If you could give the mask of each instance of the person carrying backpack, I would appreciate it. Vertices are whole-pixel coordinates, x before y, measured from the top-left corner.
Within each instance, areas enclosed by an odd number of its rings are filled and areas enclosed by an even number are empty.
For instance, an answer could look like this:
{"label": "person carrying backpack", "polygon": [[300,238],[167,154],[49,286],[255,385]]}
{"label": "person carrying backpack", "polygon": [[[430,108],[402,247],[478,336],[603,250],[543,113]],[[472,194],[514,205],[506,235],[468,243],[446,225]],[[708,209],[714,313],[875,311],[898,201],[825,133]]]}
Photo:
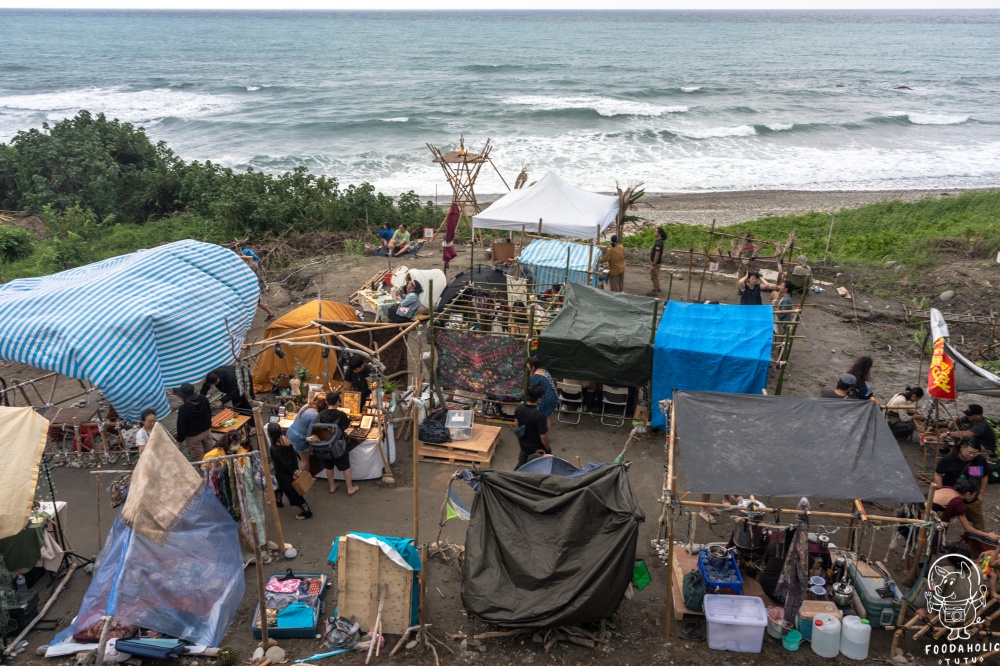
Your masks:
{"label": "person carrying backpack", "polygon": [[337,408],[341,402],[341,392],[327,393],[328,408],[320,413],[312,428],[312,434],[308,439],[311,456],[317,458],[327,472],[327,478],[330,494],[335,493],[338,489],[334,475],[334,469],[340,470],[344,476],[348,496],[353,496],[360,488],[353,484],[350,466],[350,459],[345,432],[346,428],[350,426],[350,417]]}

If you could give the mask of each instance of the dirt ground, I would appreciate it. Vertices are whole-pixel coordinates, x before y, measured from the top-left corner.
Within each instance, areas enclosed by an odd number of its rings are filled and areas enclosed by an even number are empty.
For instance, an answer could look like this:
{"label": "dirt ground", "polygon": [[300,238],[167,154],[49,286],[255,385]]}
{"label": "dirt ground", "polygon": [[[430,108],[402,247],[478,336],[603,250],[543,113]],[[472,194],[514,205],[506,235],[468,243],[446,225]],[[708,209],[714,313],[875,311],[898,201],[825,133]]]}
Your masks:
{"label": "dirt ground", "polygon": [[[656,535],[665,460],[663,435],[658,434],[630,445],[630,481],[647,518],[640,531],[638,555],[647,559],[653,584],[622,603],[619,626],[606,646],[594,650],[561,643],[547,653],[532,640],[505,638],[484,641],[485,652],[459,652],[459,643],[444,636],[475,628],[461,606],[459,565],[433,558],[427,568],[426,614],[436,636],[444,640],[457,654],[438,648],[441,663],[477,662],[501,665],[527,663],[586,664],[700,664],[751,665],[781,662],[796,665],[818,664],[822,661],[805,646],[797,653],[786,652],[767,636],[760,656],[710,651],[705,644],[682,641],[675,630],[671,646],[664,647],[665,571],[648,544]],[[816,395],[846,370],[854,358],[865,353],[875,356],[874,382],[878,398],[884,400],[919,378],[911,328],[902,324],[902,304],[859,294],[855,305],[828,287],[822,294],[809,294],[806,310],[784,379],[784,395]],[[410,442],[398,442],[394,472],[397,483],[390,487],[378,481],[360,482],[361,492],[349,499],[343,491],[329,496],[319,483],[309,494],[315,518],[296,522],[294,507],[280,509],[286,541],[296,545],[300,554],[294,562],[277,561],[265,567],[265,573],[279,572],[290,566],[299,571],[327,571],[326,559],[335,536],[349,530],[401,536],[413,536],[413,456]],[[317,296],[345,302],[354,290],[388,262],[383,258],[335,255],[304,262],[271,278],[272,284],[264,298],[279,314]],[[94,481],[85,470],[64,468],[53,471],[57,499],[69,501],[66,533],[78,552],[93,557],[104,535],[97,531]],[[611,461],[621,449],[629,430],[602,425],[586,416],[579,425],[554,424],[551,443],[555,454],[568,459]],[[438,529],[438,514],[449,478],[458,468],[424,462],[419,469],[419,541],[433,541]],[[669,270],[674,272],[671,298],[685,301],[688,293],[723,302],[736,302],[735,281],[722,277],[689,284],[680,262],[667,266],[662,279],[666,289]],[[250,621],[256,601],[253,566],[246,570],[247,593],[223,644],[236,646],[244,664],[255,646],[250,633]],[[91,577],[80,570],[48,614],[63,629],[73,618]],[[493,465],[512,470],[517,458],[517,441],[512,431],[504,427]],[[630,265],[625,278],[626,291],[643,294],[649,290],[647,267]],[[318,640],[282,640],[290,659],[300,659],[322,650]],[[50,641],[53,632],[36,631],[29,635],[30,649],[15,660],[20,663],[41,663],[33,649]],[[420,268],[441,267],[440,247],[432,246],[424,257],[406,260],[405,265]],[[887,632],[874,632],[870,662],[887,658],[890,637]],[[986,514],[989,528],[1000,528],[996,507],[998,486],[990,486]],[[455,520],[444,526],[443,536],[454,543],[464,543],[465,523]],[[413,663],[434,663],[431,653],[403,650],[392,659]],[[922,451],[913,444],[902,449],[916,473],[922,470]],[[880,557],[885,555],[889,534],[879,532],[870,548]],[[101,493],[102,532],[107,530],[112,513],[106,493]],[[906,639],[902,646],[910,653],[922,656],[925,646]],[[1000,415],[1000,401],[979,399],[989,414]],[[360,663],[360,655],[327,658],[324,663]],[[460,257],[454,263],[453,273],[469,264],[467,248],[460,248]],[[849,510],[847,502],[820,502],[818,509]],[[52,592],[45,579],[35,585],[44,600]],[[263,335],[263,316],[257,318],[250,338]],[[721,541],[726,536],[724,519],[713,529]],[[327,609],[334,609],[335,586],[326,594]],[[698,541],[709,540],[706,524],[698,526]],[[894,512],[895,507],[872,505],[870,511]],[[461,487],[458,493],[471,504],[471,490]],[[9,378],[17,368],[0,368],[0,373]],[[936,659],[919,657],[918,664],[936,663]],[[773,392],[778,373],[772,372],[770,387]],[[790,506],[791,500],[774,500],[779,506]],[[389,660],[386,649],[376,662]]]}

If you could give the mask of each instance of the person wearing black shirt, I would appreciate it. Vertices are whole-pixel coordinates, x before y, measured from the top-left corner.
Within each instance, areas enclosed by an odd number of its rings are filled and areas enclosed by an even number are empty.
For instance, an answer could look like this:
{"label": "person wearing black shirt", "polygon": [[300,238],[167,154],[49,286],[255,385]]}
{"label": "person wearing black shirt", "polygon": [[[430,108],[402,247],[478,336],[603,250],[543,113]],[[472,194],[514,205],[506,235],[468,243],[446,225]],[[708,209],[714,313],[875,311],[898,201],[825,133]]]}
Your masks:
{"label": "person wearing black shirt", "polygon": [[304,497],[295,490],[293,483],[301,475],[297,454],[286,438],[282,436],[280,426],[276,423],[269,423],[266,427],[266,432],[270,442],[269,449],[274,474],[277,481],[275,492],[276,506],[283,507],[282,499],[283,495],[288,498],[290,504],[299,508],[301,513],[295,519],[304,520],[312,517],[312,513]]}
{"label": "person wearing black shirt", "polygon": [[234,409],[250,412],[251,408],[246,395],[241,393],[236,375],[236,367],[232,365],[227,365],[215,369],[208,373],[200,389],[200,395],[205,396],[214,385],[223,395],[212,407],[219,410],[225,403],[229,402]]}
{"label": "person wearing black shirt", "polygon": [[660,292],[659,274],[664,250],[664,242],[666,238],[666,233],[662,227],[657,227],[654,233],[654,243],[651,249],[650,258],[650,277],[652,284],[652,289],[649,293],[650,296],[657,296]]}
{"label": "person wearing black shirt", "polygon": [[769,283],[761,277],[759,273],[755,272],[748,272],[743,278],[738,279],[738,290],[741,298],[740,305],[762,305],[761,292],[762,288],[766,289],[770,287]]}
{"label": "person wearing black shirt", "polygon": [[186,383],[174,389],[173,393],[182,399],[182,403],[178,409],[176,425],[176,439],[178,443],[183,443],[187,448],[189,457],[193,460],[200,461],[206,452],[214,448],[214,438],[211,431],[212,409],[207,399],[202,395],[196,394],[193,384]]}
{"label": "person wearing black shirt", "polygon": [[[350,426],[350,417],[338,408],[341,404],[342,396],[341,392],[330,392],[326,397],[328,408],[320,412],[313,426],[314,435],[318,437],[329,435],[320,435],[319,430],[332,434],[328,428],[324,430],[323,425],[333,424],[337,425],[346,443],[346,431]],[[327,477],[330,493],[336,492],[337,487],[334,475],[334,468],[341,471],[344,477],[348,496],[353,496],[360,488],[353,483],[350,462],[349,452],[346,447],[342,455],[324,462],[324,467],[327,471]]]}
{"label": "person wearing black shirt", "polygon": [[352,390],[361,393],[361,404],[363,410],[372,391],[368,384],[368,378],[373,372],[370,366],[367,365],[362,357],[358,356],[352,356],[349,362],[349,366],[348,379],[352,385]]}
{"label": "person wearing black shirt", "polygon": [[974,437],[979,444],[981,450],[993,454],[996,450],[996,435],[992,427],[984,417],[982,405],[970,404],[967,409],[963,411],[964,417],[957,418],[953,423],[954,431],[949,432],[948,435],[957,439],[969,437]]}
{"label": "person wearing black shirt", "polygon": [[853,389],[856,382],[856,376],[846,373],[839,376],[836,389],[827,389],[820,393],[820,398],[844,399],[857,397],[853,393]]}
{"label": "person wearing black shirt", "polygon": [[969,437],[961,441],[956,452],[943,456],[938,463],[935,473],[934,482],[938,488],[945,487],[954,488],[958,482],[963,477],[973,482],[978,488],[978,493],[975,501],[966,505],[966,515],[973,526],[980,530],[985,529],[985,520],[983,510],[983,503],[988,482],[987,467],[987,458],[982,453],[976,439]]}
{"label": "person wearing black shirt", "polygon": [[546,416],[538,410],[538,405],[545,391],[539,386],[530,386],[525,395],[525,402],[515,410],[516,427],[520,448],[519,458],[515,471],[526,463],[528,458],[540,450],[551,455],[550,442]]}

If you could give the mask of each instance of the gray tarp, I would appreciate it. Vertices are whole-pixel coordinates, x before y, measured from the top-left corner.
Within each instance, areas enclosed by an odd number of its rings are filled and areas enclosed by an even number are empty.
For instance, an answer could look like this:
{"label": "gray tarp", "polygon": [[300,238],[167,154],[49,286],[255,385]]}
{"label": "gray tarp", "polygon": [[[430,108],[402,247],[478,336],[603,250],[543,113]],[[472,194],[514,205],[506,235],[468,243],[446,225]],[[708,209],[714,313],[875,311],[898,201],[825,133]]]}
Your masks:
{"label": "gray tarp", "polygon": [[576,478],[485,469],[477,478],[482,487],[472,506],[462,576],[462,600],[467,611],[482,621],[503,626],[541,628],[575,625],[607,618],[616,611],[632,577],[639,523],[645,518],[634,497],[623,465],[608,465]]}
{"label": "gray tarp", "polygon": [[945,344],[945,353],[954,360],[955,386],[958,393],[967,393],[995,397],[1000,397],[1000,377],[976,365],[950,345]]}
{"label": "gray tarp", "polygon": [[652,365],[652,333],[654,321],[654,298],[605,291],[579,284],[570,283],[565,286],[565,302],[561,311],[544,330],[539,337],[538,352],[543,365],[554,377],[596,381],[615,385],[636,386],[646,385],[651,377]]}
{"label": "gray tarp", "polygon": [[679,391],[674,392],[676,427],[686,488],[694,493],[734,493],[763,495],[892,502],[921,502],[925,499],[876,403],[870,401]]}

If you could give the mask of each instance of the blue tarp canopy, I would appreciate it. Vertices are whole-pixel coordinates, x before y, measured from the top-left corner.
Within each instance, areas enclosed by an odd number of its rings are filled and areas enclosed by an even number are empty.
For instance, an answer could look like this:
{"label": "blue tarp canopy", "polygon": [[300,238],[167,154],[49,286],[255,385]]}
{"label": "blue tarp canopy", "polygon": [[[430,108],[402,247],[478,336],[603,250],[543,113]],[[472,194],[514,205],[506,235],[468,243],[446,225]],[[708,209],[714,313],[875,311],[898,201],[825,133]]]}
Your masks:
{"label": "blue tarp canopy", "polygon": [[185,240],[125,255],[48,276],[16,280],[0,286],[0,358],[92,382],[125,420],[137,420],[143,409],[153,408],[161,418],[170,411],[165,390],[203,378],[210,369],[232,362],[252,322],[259,295],[257,277],[235,253],[217,245]]}
{"label": "blue tarp canopy", "polygon": [[659,408],[659,401],[671,398],[673,389],[717,392],[758,394],[766,387],[773,341],[773,307],[767,306],[681,303],[672,301],[667,304],[655,337],[653,355],[652,399],[652,427],[663,428],[666,420]]}
{"label": "blue tarp canopy", "polygon": [[565,241],[542,239],[534,239],[519,255],[518,260],[529,275],[537,293],[547,290],[554,284],[562,284],[568,282],[587,284],[597,286],[598,282],[596,272],[603,252],[601,248]]}

